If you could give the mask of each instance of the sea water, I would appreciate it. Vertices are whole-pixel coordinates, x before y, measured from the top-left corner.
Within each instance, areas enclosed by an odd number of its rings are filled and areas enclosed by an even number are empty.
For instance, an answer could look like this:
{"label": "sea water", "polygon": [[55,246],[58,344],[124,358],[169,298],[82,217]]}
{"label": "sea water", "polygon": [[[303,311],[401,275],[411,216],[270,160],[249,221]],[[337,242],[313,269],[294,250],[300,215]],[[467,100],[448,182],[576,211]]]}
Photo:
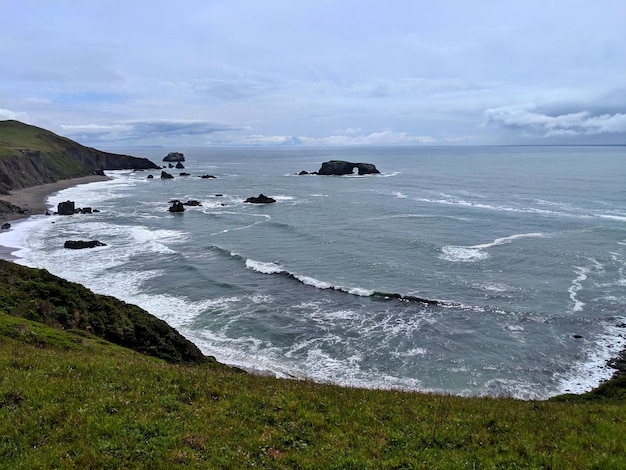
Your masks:
{"label": "sea water", "polygon": [[[283,377],[303,378],[349,386],[405,389],[465,395],[501,395],[532,399],[588,390],[613,374],[605,362],[626,347],[626,147],[487,147],[302,149],[304,148],[205,148],[173,149],[185,153],[185,170],[168,169],[176,178],[160,179],[160,172],[107,171],[112,180],[70,188],[48,198],[51,210],[66,199],[101,211],[93,214],[31,218],[0,238],[2,244],[18,247],[19,263],[42,268],[94,290],[140,306],[168,322],[218,361]],[[297,175],[301,170],[314,171],[331,158],[375,164],[382,174],[334,176]],[[160,162],[170,149],[113,149]],[[83,250],[64,250],[65,239],[103,241],[107,246]],[[167,211],[172,199],[201,201],[201,205],[176,214]],[[267,206],[245,203],[245,198],[263,193],[278,201]]]}

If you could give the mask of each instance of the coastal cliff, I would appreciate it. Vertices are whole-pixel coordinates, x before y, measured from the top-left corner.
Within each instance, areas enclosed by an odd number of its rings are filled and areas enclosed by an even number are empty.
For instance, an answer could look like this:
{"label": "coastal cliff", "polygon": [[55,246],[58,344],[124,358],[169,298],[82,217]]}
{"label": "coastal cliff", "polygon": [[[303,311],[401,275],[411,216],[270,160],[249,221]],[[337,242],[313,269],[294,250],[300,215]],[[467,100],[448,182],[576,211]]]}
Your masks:
{"label": "coastal cliff", "polygon": [[65,179],[101,174],[105,170],[128,169],[158,169],[157,165],[148,159],[110,153],[83,146],[76,142],[43,129],[12,120],[0,121],[0,194],[8,194],[11,190],[24,188],[54,182]]}

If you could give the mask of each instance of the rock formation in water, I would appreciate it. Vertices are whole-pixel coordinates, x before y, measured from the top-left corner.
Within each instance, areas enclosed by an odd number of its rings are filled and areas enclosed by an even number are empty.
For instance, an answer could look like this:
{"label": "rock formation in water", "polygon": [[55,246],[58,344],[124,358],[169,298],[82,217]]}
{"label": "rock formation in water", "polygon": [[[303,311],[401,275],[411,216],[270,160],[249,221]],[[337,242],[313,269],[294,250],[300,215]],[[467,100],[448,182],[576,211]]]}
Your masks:
{"label": "rock formation in water", "polygon": [[250,197],[245,200],[246,203],[265,204],[269,204],[274,203],[277,201],[276,200],[263,194],[258,195],[260,196],[254,197]]}
{"label": "rock formation in water", "polygon": [[355,163],[339,160],[333,160],[322,163],[321,167],[317,172],[318,175],[345,175],[354,173],[355,167],[357,170],[359,175],[374,174],[380,174],[379,170],[373,164],[367,163]]}
{"label": "rock formation in water", "polygon": [[173,213],[184,212],[185,208],[182,202],[175,200],[176,201],[172,201],[172,204],[168,210],[170,211],[168,212],[175,212]]}
{"label": "rock formation in water", "polygon": [[97,240],[83,241],[85,240],[67,240],[64,244],[64,248],[71,249],[81,249],[92,248],[102,246],[107,246],[106,244]]}
{"label": "rock formation in water", "polygon": [[185,158],[183,154],[179,152],[170,152],[167,156],[163,158],[163,161],[168,162],[180,162],[185,161]]}

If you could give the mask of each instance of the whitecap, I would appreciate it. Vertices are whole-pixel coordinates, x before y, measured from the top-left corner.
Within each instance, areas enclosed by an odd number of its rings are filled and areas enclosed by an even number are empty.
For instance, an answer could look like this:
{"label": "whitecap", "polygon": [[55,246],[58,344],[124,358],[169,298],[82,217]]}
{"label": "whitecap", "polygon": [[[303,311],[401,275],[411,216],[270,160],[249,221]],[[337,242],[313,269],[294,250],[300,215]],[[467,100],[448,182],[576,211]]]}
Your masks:
{"label": "whitecap", "polygon": [[545,237],[545,234],[540,232],[535,232],[531,233],[521,233],[495,239],[491,242],[469,246],[446,246],[442,247],[442,255],[440,255],[440,259],[453,262],[474,262],[481,261],[488,258],[489,254],[483,250],[511,242],[518,239],[532,237]]}
{"label": "whitecap", "polygon": [[247,259],[245,263],[245,267],[264,274],[276,274],[284,272],[284,269],[279,265],[275,263],[270,262],[266,262],[256,261],[251,259]]}
{"label": "whitecap", "polygon": [[475,262],[484,260],[488,258],[489,254],[481,249],[468,247],[454,246],[444,246],[442,249],[442,254],[438,257],[441,259],[452,262]]}
{"label": "whitecap", "polygon": [[[308,276],[298,275],[294,274],[293,277],[294,277],[301,282],[306,285],[308,285],[322,290],[334,288],[332,284],[322,281],[316,279]],[[336,290],[342,290],[341,288]]]}
{"label": "whitecap", "polygon": [[624,329],[614,325],[626,322],[626,318],[618,317],[613,320],[612,324],[605,323],[605,332],[590,344],[585,360],[571,369],[566,375],[561,375],[559,379],[559,393],[574,393],[578,394],[587,392],[596,387],[602,382],[611,378],[616,371],[607,365],[608,360],[619,356],[626,346],[626,338],[624,333]]}
{"label": "whitecap", "polygon": [[489,248],[507,243],[517,239],[531,237],[544,237],[546,234],[539,232],[535,232],[531,233],[526,233],[516,234],[504,237],[498,238],[493,241],[488,243],[475,245],[467,247],[473,249],[484,249]]}
{"label": "whitecap", "polygon": [[596,216],[601,218],[618,221],[622,222],[626,222],[626,216],[611,215],[603,214],[596,214]]}

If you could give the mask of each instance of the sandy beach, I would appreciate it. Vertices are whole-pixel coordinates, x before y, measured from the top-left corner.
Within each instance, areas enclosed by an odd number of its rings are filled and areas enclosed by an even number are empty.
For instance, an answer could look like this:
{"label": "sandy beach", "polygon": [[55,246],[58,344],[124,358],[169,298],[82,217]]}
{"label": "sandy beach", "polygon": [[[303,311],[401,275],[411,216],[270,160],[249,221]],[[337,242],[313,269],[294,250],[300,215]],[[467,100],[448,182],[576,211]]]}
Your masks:
{"label": "sandy beach", "polygon": [[[0,200],[21,208],[24,212],[0,212],[0,225],[9,222],[29,217],[31,215],[45,214],[47,209],[46,200],[47,196],[61,190],[82,184],[108,180],[109,177],[97,175],[93,175],[84,177],[62,180],[56,182],[22,189],[13,191],[10,195],[0,195]],[[0,259],[15,259],[9,254],[16,249],[5,247],[0,245]]]}

